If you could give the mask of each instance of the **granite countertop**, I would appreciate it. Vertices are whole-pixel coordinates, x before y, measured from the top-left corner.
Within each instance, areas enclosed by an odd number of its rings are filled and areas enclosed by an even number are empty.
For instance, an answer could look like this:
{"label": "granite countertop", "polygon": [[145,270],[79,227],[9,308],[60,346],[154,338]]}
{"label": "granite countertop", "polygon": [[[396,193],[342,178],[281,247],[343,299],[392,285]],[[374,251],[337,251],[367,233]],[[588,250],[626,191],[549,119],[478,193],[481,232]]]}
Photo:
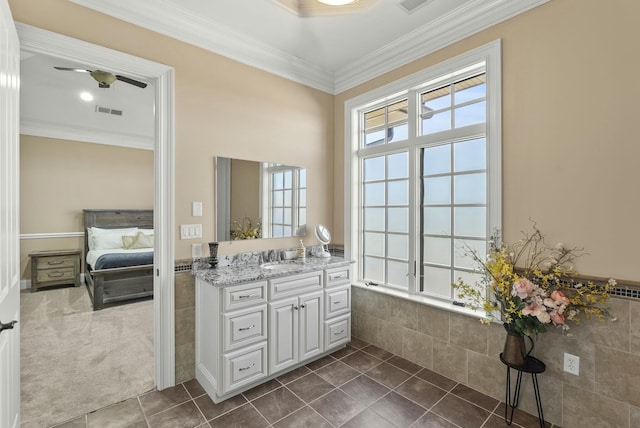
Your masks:
{"label": "granite countertop", "polygon": [[234,264],[227,266],[220,266],[216,268],[211,268],[205,264],[200,267],[194,266],[193,273],[195,277],[211,284],[217,287],[222,287],[286,276],[326,269],[347,266],[353,263],[353,260],[333,256],[329,258],[322,258],[310,256],[306,258],[304,262],[295,260],[279,262],[293,267],[284,271],[277,271],[261,268],[259,264],[255,263],[243,264]]}

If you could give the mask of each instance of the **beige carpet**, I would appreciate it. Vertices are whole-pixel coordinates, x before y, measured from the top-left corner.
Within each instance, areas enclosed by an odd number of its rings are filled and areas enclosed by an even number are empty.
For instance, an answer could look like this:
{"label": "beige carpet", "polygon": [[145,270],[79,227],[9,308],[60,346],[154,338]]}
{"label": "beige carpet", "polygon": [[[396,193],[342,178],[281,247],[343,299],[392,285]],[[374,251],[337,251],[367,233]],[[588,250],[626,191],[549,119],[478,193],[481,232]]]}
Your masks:
{"label": "beige carpet", "polygon": [[79,288],[68,287],[31,293],[27,291],[21,293],[21,412],[22,428],[49,427],[150,390],[154,388],[155,365],[153,343],[153,300],[147,300],[114,307],[93,312],[85,285]]}

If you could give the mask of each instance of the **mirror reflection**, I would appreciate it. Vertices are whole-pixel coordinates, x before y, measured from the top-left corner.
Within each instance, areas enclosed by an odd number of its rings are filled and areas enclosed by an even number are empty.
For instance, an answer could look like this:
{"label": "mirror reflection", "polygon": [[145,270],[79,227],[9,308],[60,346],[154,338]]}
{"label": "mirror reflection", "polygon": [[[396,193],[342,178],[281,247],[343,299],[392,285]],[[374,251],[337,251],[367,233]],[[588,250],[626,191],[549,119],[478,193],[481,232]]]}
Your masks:
{"label": "mirror reflection", "polygon": [[218,157],[215,159],[216,193],[216,225],[218,241],[301,236],[306,235],[307,190],[306,169],[300,167],[271,162],[264,162]]}

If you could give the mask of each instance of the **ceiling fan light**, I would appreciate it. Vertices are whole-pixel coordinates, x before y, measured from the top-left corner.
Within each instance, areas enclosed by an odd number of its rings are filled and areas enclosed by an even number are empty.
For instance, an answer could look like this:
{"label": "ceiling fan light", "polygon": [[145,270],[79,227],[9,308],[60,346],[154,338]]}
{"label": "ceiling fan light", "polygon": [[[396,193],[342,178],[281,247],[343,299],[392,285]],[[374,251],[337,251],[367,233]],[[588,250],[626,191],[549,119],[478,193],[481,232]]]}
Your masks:
{"label": "ceiling fan light", "polygon": [[359,0],[317,0],[321,3],[322,3],[333,6],[339,6],[346,5],[352,3],[354,3]]}

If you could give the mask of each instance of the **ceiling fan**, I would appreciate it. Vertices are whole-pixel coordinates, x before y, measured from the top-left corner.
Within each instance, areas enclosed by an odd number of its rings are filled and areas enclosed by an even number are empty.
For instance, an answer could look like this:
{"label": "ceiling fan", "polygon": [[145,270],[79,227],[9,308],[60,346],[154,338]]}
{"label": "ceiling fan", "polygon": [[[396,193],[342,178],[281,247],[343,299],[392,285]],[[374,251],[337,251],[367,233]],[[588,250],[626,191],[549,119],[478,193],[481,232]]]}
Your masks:
{"label": "ceiling fan", "polygon": [[100,70],[91,70],[75,68],[59,67],[54,67],[55,69],[65,71],[72,71],[76,72],[89,73],[98,83],[99,88],[109,88],[111,84],[117,80],[142,88],[146,88],[147,83],[141,82],[122,75],[116,75],[112,73]]}

